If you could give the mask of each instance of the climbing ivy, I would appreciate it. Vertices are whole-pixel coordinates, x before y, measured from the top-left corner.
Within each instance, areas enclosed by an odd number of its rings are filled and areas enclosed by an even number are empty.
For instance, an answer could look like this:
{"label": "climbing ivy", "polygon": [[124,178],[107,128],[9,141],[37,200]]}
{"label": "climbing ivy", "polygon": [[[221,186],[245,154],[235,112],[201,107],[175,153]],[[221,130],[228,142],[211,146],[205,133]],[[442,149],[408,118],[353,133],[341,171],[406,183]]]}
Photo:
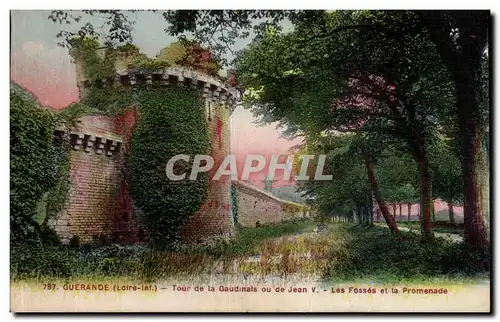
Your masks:
{"label": "climbing ivy", "polygon": [[82,63],[84,73],[86,78],[92,81],[98,79],[106,79],[114,76],[115,72],[116,51],[111,44],[106,44],[103,57],[100,57],[97,51],[100,47],[100,44],[97,38],[93,37],[76,37],[70,40],[70,44],[72,48],[70,52],[73,58]]}
{"label": "climbing ivy", "polygon": [[63,124],[63,119],[58,115],[46,109],[41,108],[34,98],[18,86],[12,84],[10,95],[10,204],[11,239],[13,243],[22,242],[35,236],[35,231],[46,223],[47,218],[56,214],[62,207],[67,197],[69,177],[69,142],[67,137],[54,138],[54,130]]}
{"label": "climbing ivy", "polygon": [[[198,175],[197,180],[188,180],[193,158],[197,154],[207,154],[209,150],[209,138],[206,128],[203,99],[198,91],[187,88],[156,88],[149,89],[143,88],[138,91],[138,98],[140,105],[138,122],[132,133],[130,152],[126,163],[130,171],[131,191],[132,195],[137,204],[144,212],[149,223],[154,243],[161,245],[174,245],[180,238],[182,228],[188,217],[199,209],[202,204],[206,201],[208,192],[208,178],[206,173]],[[187,173],[185,180],[177,181],[170,181],[166,175],[166,163],[173,155],[186,154],[191,156],[190,162],[184,163],[181,172]]]}
{"label": "climbing ivy", "polygon": [[238,191],[235,183],[232,182],[231,185],[231,197],[232,207],[232,211],[234,222],[236,225],[238,222]]}
{"label": "climbing ivy", "polygon": [[85,94],[82,103],[95,109],[104,114],[111,115],[115,115],[121,113],[124,109],[133,105],[133,93],[130,88],[118,87],[115,88],[107,87],[100,88],[94,87],[93,88],[85,90]]}

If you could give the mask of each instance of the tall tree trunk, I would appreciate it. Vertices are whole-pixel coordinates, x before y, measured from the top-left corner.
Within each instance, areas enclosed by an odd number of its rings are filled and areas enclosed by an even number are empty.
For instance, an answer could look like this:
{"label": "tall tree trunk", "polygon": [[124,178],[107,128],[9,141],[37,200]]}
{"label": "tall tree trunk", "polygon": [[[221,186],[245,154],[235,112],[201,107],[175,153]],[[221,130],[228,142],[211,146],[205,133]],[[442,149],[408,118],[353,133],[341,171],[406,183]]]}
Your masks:
{"label": "tall tree trunk", "polygon": [[372,227],[373,225],[373,208],[371,207],[369,208],[368,209],[368,227]]}
{"label": "tall tree trunk", "polygon": [[459,133],[462,150],[462,172],[464,180],[464,223],[465,237],[470,251],[480,251],[489,252],[489,201],[487,201],[489,189],[485,174],[483,151],[481,147],[482,131],[482,117],[479,104],[480,99],[481,61],[484,50],[488,43],[488,37],[491,13],[485,10],[478,10],[471,12],[453,12],[459,18],[454,20],[461,35],[455,40],[458,44],[459,49],[451,42],[449,30],[447,12],[429,11],[422,11],[420,14],[443,61],[452,75],[455,83],[457,103]]}
{"label": "tall tree trunk", "polygon": [[367,170],[367,176],[376,200],[382,214],[390,230],[396,234],[400,232],[398,228],[395,220],[390,214],[386,204],[379,190],[377,182],[375,177],[373,165],[371,160],[371,156],[363,151],[363,155],[365,166]]}
{"label": "tall tree trunk", "polygon": [[448,205],[449,215],[449,219],[450,223],[454,223],[455,222],[454,217],[453,207],[453,203],[450,199],[447,203]]}
{"label": "tall tree trunk", "polygon": [[[465,87],[466,80],[462,80],[460,87],[457,83],[457,89],[459,97],[459,128],[462,144],[462,170],[464,181],[464,224],[465,236],[469,248],[473,251],[489,251],[489,212],[485,211],[488,207],[489,202],[485,202],[489,196],[485,192],[485,188],[488,184],[485,179],[486,165],[484,151],[482,144],[482,135],[478,121],[479,105],[473,91],[471,94],[472,79]],[[460,92],[468,88],[467,93]]]}
{"label": "tall tree trunk", "polygon": [[420,177],[420,193],[421,197],[420,204],[420,218],[422,234],[422,237],[425,241],[433,236],[431,227],[430,223],[431,211],[431,200],[432,188],[430,175],[426,158],[422,147],[418,147],[418,151],[414,151],[418,164],[418,168]]}
{"label": "tall tree trunk", "polygon": [[399,207],[400,218],[402,218],[402,205],[400,202]]}
{"label": "tall tree trunk", "polygon": [[393,216],[396,220],[396,203],[393,202]]}
{"label": "tall tree trunk", "polygon": [[412,221],[411,220],[411,209],[412,205],[411,203],[407,203],[408,211],[408,215],[407,213],[408,218],[408,222]]}

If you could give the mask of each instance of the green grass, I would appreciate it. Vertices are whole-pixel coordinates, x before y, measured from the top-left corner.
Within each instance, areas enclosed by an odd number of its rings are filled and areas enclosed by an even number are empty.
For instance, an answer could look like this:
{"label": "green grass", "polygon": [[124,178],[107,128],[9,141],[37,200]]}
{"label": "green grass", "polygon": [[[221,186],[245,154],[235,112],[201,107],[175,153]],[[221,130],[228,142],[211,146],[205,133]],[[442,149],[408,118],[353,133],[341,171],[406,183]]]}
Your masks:
{"label": "green grass", "polygon": [[288,222],[256,228],[238,228],[236,238],[229,242],[220,242],[210,247],[196,248],[185,248],[178,251],[166,251],[154,249],[121,247],[117,245],[97,248],[89,254],[84,251],[84,247],[76,249],[65,246],[47,246],[41,247],[39,243],[27,243],[12,249],[11,266],[11,279],[15,280],[30,279],[43,279],[47,277],[62,278],[85,278],[122,277],[147,281],[172,277],[185,277],[212,273],[215,267],[222,262],[226,271],[235,259],[259,253],[259,247],[265,240],[312,230],[315,224],[310,220],[297,220],[293,222]]}
{"label": "green grass", "polygon": [[297,220],[283,223],[267,225],[257,228],[242,227],[240,226],[236,228],[236,238],[228,242],[220,242],[214,246],[203,248],[198,251],[214,256],[233,255],[259,255],[259,246],[265,240],[282,236],[304,233],[312,231],[316,224],[311,220],[307,219],[305,220]]}
{"label": "green grass", "polygon": [[424,281],[429,281],[447,283],[451,281],[456,281],[489,279],[489,271],[484,266],[486,260],[483,256],[465,253],[464,243],[456,243],[440,237],[428,242],[422,242],[419,234],[411,232],[401,232],[400,236],[395,236],[386,228],[376,226],[371,228],[337,226],[329,232],[341,245],[331,250],[330,261],[323,277],[325,282],[334,283],[358,281],[371,282],[380,284],[395,283],[420,283]]}
{"label": "green grass", "polygon": [[484,264],[488,262],[487,258],[465,252],[464,244],[438,238],[422,244],[419,234],[412,232],[403,232],[397,237],[393,236],[387,228],[376,226],[369,228],[342,223],[329,224],[326,233],[314,233],[315,222],[307,220],[277,224],[255,228],[238,227],[236,237],[231,242],[223,242],[201,248],[187,248],[177,251],[163,251],[144,248],[115,246],[97,248],[89,255],[79,250],[66,247],[41,247],[36,245],[13,250],[11,258],[11,280],[48,280],[52,278],[74,280],[122,279],[149,282],[170,279],[194,280],[198,278],[228,276],[236,278],[274,276],[285,278],[292,275],[320,280],[327,284],[349,283],[404,284],[458,284],[475,283],[479,280],[489,280],[489,271]]}

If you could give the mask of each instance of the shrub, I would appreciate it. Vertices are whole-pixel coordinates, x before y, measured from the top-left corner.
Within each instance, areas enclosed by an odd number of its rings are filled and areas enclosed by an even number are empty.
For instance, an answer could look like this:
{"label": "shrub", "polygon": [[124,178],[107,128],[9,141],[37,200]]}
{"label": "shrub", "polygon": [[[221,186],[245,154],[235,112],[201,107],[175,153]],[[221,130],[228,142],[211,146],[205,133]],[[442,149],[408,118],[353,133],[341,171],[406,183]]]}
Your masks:
{"label": "shrub", "polygon": [[11,87],[10,106],[10,171],[11,175],[10,197],[11,241],[16,242],[26,238],[34,232],[33,227],[43,223],[47,216],[47,210],[50,216],[57,210],[62,200],[56,197],[65,165],[69,162],[68,155],[68,146],[65,141],[57,143],[54,140],[54,131],[60,120],[57,116],[47,110],[40,108],[36,100],[15,84]]}
{"label": "shrub", "polygon": [[79,236],[75,235],[74,236],[73,235],[69,241],[68,246],[71,248],[75,249],[79,247],[80,245],[80,241]]}
{"label": "shrub", "polygon": [[332,248],[329,264],[325,276],[331,279],[350,280],[358,278],[383,279],[407,279],[417,277],[433,277],[452,274],[460,274],[481,273],[485,270],[473,265],[474,261],[465,252],[459,251],[463,248],[458,244],[443,238],[436,238],[427,242],[422,242],[419,234],[408,232],[401,232],[399,236],[395,236],[386,229],[377,228],[363,229],[358,228],[348,230],[340,229],[336,230],[336,238],[343,241],[341,246]]}
{"label": "shrub", "polygon": [[62,244],[58,236],[54,230],[46,225],[42,225],[39,230],[39,235],[43,245],[52,246],[61,246]]}
{"label": "shrub", "polygon": [[28,242],[18,243],[11,248],[11,279],[30,278],[40,278],[48,276],[54,277],[65,278],[72,276],[72,271],[77,262],[74,252],[64,247],[41,247],[38,243],[27,241]]}

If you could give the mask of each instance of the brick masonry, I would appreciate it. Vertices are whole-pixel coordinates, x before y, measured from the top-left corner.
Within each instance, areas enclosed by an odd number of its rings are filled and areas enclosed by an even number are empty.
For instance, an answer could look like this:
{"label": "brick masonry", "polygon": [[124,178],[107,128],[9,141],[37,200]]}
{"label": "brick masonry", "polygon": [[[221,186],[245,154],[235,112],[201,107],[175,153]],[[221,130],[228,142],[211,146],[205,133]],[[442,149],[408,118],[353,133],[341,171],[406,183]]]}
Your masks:
{"label": "brick masonry", "polygon": [[[131,131],[137,119],[136,109],[130,108],[122,115],[113,117],[97,115],[83,117],[75,128],[71,130],[72,144],[74,148],[71,158],[71,182],[69,199],[65,208],[57,218],[50,221],[48,225],[53,226],[65,243],[73,236],[78,236],[81,242],[88,242],[94,239],[104,239],[122,243],[133,243],[148,239],[147,226],[141,211],[135,207],[127,183],[121,174],[123,169],[123,153],[128,144]],[[162,74],[170,83],[161,85],[196,86],[201,90],[206,101],[205,107],[207,128],[211,141],[210,153],[215,161],[214,169],[208,173],[211,179],[221,163],[229,152],[230,142],[230,115],[234,107],[235,101],[230,90],[222,88],[220,82],[193,71],[187,71],[177,68],[170,68]],[[210,181],[207,202],[189,218],[181,235],[186,242],[199,241],[214,238],[228,238],[233,235],[234,225],[231,207],[231,187],[230,178],[223,176],[224,180]],[[88,85],[77,71],[81,94]],[[127,71],[120,71],[121,75]]]}
{"label": "brick masonry", "polygon": [[53,226],[59,234],[63,241],[67,242],[72,236],[77,235],[83,243],[101,235],[111,238],[113,233],[116,229],[116,204],[115,200],[118,194],[120,173],[121,157],[120,152],[123,138],[115,132],[115,118],[104,116],[94,116],[90,115],[82,118],[75,128],[70,132],[72,145],[70,174],[71,182],[68,201],[66,207],[57,218],[49,221],[49,225]]}
{"label": "brick masonry", "polygon": [[226,239],[232,237],[234,230],[234,225],[231,206],[231,182],[229,176],[222,176],[220,180],[212,180],[219,166],[229,153],[230,149],[230,111],[227,105],[220,104],[215,100],[208,98],[206,102],[206,117],[207,127],[211,140],[211,149],[210,154],[214,159],[214,165],[208,173],[209,181],[209,188],[207,202],[201,206],[201,209],[191,216],[185,226],[183,232],[183,239],[187,241],[200,242],[205,240],[214,238],[218,239],[222,238]]}
{"label": "brick masonry", "polygon": [[240,180],[237,184],[238,196],[238,220],[241,225],[245,227],[255,227],[258,221],[261,224],[267,224],[278,223],[300,217],[309,217],[310,215],[309,211],[303,210],[295,204],[278,198],[271,193],[253,186]]}

